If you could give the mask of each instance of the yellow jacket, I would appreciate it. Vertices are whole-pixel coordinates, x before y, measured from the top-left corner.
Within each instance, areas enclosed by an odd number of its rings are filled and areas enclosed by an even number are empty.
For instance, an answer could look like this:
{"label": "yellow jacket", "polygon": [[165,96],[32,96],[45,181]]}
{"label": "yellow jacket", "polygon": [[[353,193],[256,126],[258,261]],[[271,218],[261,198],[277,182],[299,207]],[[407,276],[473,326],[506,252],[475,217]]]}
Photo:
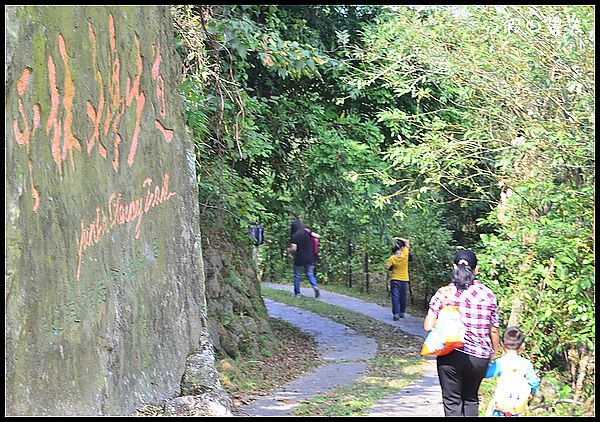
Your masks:
{"label": "yellow jacket", "polygon": [[391,255],[388,259],[386,263],[386,268],[391,266],[391,272],[390,279],[393,280],[409,281],[408,265],[409,255],[409,247],[403,247],[399,257],[397,254]]}

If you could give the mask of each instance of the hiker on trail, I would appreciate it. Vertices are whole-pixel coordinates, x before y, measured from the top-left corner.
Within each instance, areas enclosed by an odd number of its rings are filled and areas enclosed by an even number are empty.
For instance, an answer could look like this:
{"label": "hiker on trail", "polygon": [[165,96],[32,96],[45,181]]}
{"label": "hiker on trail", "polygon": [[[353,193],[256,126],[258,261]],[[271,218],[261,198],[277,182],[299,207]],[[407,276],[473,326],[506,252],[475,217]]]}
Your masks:
{"label": "hiker on trail", "polygon": [[517,416],[525,411],[530,397],[535,394],[540,384],[540,380],[536,374],[532,362],[519,355],[525,348],[524,335],[518,327],[509,327],[505,330],[502,342],[503,356],[489,364],[485,377],[489,378],[499,376],[495,394],[487,409],[486,416]]}
{"label": "hiker on trail", "polygon": [[292,235],[291,235],[289,252],[294,255],[294,293],[297,298],[301,296],[300,286],[302,273],[304,273],[315,292],[315,297],[318,298],[320,293],[314,271],[315,267],[313,250],[310,236],[306,231],[303,224],[297,218],[292,222],[291,229]]}
{"label": "hiker on trail", "polygon": [[445,416],[477,416],[479,404],[478,393],[481,382],[485,375],[489,363],[497,353],[499,345],[498,325],[499,327],[497,300],[493,291],[474,278],[478,271],[476,254],[468,250],[460,250],[455,254],[453,275],[450,284],[437,290],[430,301],[428,313],[424,321],[424,331],[431,331],[435,325],[440,310],[443,305],[444,291],[449,291],[450,304],[458,307],[465,330],[464,345],[443,356],[437,356],[437,366]]}
{"label": "hiker on trail", "polygon": [[[314,258],[314,262],[315,268],[316,266],[318,257],[319,245],[319,239],[322,237],[317,233],[315,232],[310,228],[306,226],[305,225],[304,229],[310,236],[312,247],[313,254]],[[298,221],[301,222],[301,219],[299,217],[295,217],[294,221]],[[292,236],[293,234],[294,227],[292,223],[291,234]],[[315,270],[315,275],[316,273],[316,269]]]}
{"label": "hiker on trail", "polygon": [[405,316],[406,305],[409,286],[409,275],[408,271],[409,253],[409,240],[397,237],[396,243],[392,248],[392,254],[387,261],[385,267],[387,271],[391,270],[390,278],[390,287],[392,306],[393,320],[396,321]]}

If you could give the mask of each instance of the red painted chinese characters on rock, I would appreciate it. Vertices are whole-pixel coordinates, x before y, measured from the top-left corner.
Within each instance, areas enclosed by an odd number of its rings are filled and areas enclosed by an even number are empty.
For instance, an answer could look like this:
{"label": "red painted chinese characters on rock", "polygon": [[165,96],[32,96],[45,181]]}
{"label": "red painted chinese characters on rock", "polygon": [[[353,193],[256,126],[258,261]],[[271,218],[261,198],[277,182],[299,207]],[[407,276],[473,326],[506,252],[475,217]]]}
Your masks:
{"label": "red painted chinese characters on rock", "polygon": [[[128,143],[127,164],[133,166],[140,138],[142,119],[146,103],[146,96],[140,87],[144,71],[143,57],[139,38],[135,35],[133,40],[136,48],[136,68],[133,78],[127,77],[125,91],[121,94],[121,62],[118,55],[116,33],[113,15],[108,16],[109,41],[108,62],[110,74],[106,82],[98,67],[98,47],[93,26],[88,21],[88,33],[92,55],[92,68],[94,79],[98,86],[98,97],[96,105],[91,99],[86,101],[86,114],[90,123],[91,131],[89,136],[75,136],[73,125],[73,111],[76,88],[71,75],[69,56],[64,37],[58,33],[58,50],[64,69],[64,76],[60,87],[55,60],[50,54],[47,61],[47,79],[49,84],[50,104],[45,125],[46,134],[50,137],[51,153],[60,177],[64,176],[63,162],[69,158],[72,170],[76,170],[74,154],[74,150],[82,152],[82,142],[88,157],[96,149],[98,154],[105,159],[112,158],[111,165],[116,172],[120,168],[120,150],[124,141],[119,133],[120,123],[125,112],[131,109],[135,116],[133,131]],[[33,116],[28,118],[23,101],[33,70],[27,67],[16,83],[19,97],[18,103],[20,123],[14,118],[13,125],[13,132],[18,143],[25,147],[28,156],[30,151],[30,141],[33,137],[37,128],[41,127],[41,116],[43,111],[37,103],[32,108]],[[165,97],[164,80],[160,72],[162,58],[159,44],[152,46],[153,61],[150,75],[155,84],[154,95],[159,108],[157,113],[153,103],[152,108],[157,115],[152,130],[156,130],[168,144],[172,141],[174,133],[165,127],[158,117],[165,119],[167,115],[167,102]],[[35,189],[33,181],[33,172],[31,168],[29,172],[34,203],[33,210],[37,210],[40,204],[40,194]],[[89,130],[89,126],[77,130]],[[83,142],[79,138],[87,138]]]}
{"label": "red painted chinese characters on rock", "polygon": [[[45,69],[25,68],[16,83],[18,98],[18,118],[13,120],[13,132],[17,143],[25,149],[32,201],[32,210],[37,213],[43,202],[43,196],[34,183],[34,165],[36,161],[31,155],[31,142],[45,132],[48,138],[46,143],[38,143],[37,146],[48,145],[59,178],[62,182],[69,174],[66,160],[70,162],[71,174],[75,174],[78,165],[85,166],[90,163],[85,159],[97,153],[116,174],[120,173],[121,160],[125,158],[129,168],[134,165],[140,142],[144,139],[142,128],[148,101],[154,114],[153,125],[143,129],[156,133],[150,139],[158,137],[170,145],[175,133],[163,124],[167,116],[167,105],[165,83],[160,70],[162,59],[160,42],[151,45],[152,63],[149,71],[145,70],[144,56],[139,37],[133,34],[134,56],[134,69],[124,69],[117,47],[117,35],[113,15],[108,15],[108,46],[98,45],[96,34],[91,22],[87,26],[91,55],[92,87],[80,90],[73,78],[72,65],[81,71],[90,68],[86,57],[77,56],[77,52],[69,53],[67,44],[62,34],[57,34],[58,54],[48,55]],[[82,259],[85,250],[101,241],[106,235],[117,227],[126,223],[135,222],[135,239],[139,238],[143,216],[156,206],[167,201],[177,193],[169,191],[169,173],[164,172],[162,186],[154,185],[153,179],[148,177],[141,184],[141,189],[145,191],[145,195],[136,199],[125,199],[136,196],[120,192],[112,192],[107,198],[106,209],[96,205],[96,215],[94,220],[85,225],[82,217],[78,243],[77,279],[80,278]],[[35,69],[36,73],[46,70],[49,98],[47,111],[26,95]],[[85,108],[80,112],[76,107],[75,102],[82,91],[96,96],[85,100]],[[74,124],[74,112],[86,114],[89,125]],[[124,116],[132,123],[126,140],[122,135],[121,125]],[[151,79],[150,102],[143,91],[143,83],[147,74]],[[106,66],[100,66],[98,56],[100,49],[106,52]],[[108,75],[103,75],[101,69],[108,69]],[[92,86],[94,80],[98,89]]]}
{"label": "red painted chinese characters on rock", "polygon": [[30,157],[30,139],[34,136],[36,131],[41,125],[41,115],[39,103],[32,106],[33,116],[32,128],[30,129],[25,111],[25,107],[23,103],[23,98],[26,89],[30,81],[31,73],[31,68],[26,68],[22,73],[21,77],[16,82],[18,97],[18,108],[24,128],[21,132],[16,118],[13,122],[13,129],[17,143],[25,147],[26,151],[31,192],[33,203],[32,208],[34,212],[37,212],[40,202],[40,197],[34,183],[33,176],[32,161]]}

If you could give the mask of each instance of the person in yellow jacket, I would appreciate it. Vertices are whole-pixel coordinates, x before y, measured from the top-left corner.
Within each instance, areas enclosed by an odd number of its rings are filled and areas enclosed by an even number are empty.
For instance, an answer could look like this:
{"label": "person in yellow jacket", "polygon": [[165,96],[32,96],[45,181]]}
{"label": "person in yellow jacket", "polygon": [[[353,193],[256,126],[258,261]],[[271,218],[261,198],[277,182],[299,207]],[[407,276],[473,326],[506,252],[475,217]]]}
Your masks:
{"label": "person in yellow jacket", "polygon": [[385,267],[387,271],[391,270],[390,277],[390,287],[392,306],[393,320],[397,321],[405,316],[405,312],[409,287],[409,274],[408,270],[409,254],[409,240],[397,237],[396,243],[392,248],[392,254],[387,261]]}

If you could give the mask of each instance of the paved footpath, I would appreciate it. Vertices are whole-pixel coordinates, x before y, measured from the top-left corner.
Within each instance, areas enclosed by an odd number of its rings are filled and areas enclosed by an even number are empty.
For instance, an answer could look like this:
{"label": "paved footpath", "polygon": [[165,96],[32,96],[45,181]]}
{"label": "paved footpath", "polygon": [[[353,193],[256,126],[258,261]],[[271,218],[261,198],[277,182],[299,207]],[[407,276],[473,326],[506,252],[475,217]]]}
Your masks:
{"label": "paved footpath", "polygon": [[[318,351],[325,360],[336,361],[317,368],[304,376],[285,385],[270,396],[263,397],[240,409],[249,416],[290,416],[291,412],[300,402],[321,394],[328,390],[349,384],[365,375],[368,368],[364,360],[375,356],[377,346],[374,340],[358,335],[354,330],[313,313],[265,299],[265,304],[270,315],[288,321],[314,337],[318,345]],[[421,379],[393,394],[376,401],[366,416],[444,416],[441,400],[441,391],[438,379],[435,358],[422,358],[427,360]],[[405,318],[398,321],[392,321],[390,308],[321,289],[320,301],[360,313],[395,327],[409,334],[425,337],[426,333],[423,329],[423,319],[407,314]],[[285,290],[293,294],[293,286],[270,283],[262,283],[264,287]],[[312,288],[301,288],[303,296],[314,297]]]}
{"label": "paved footpath", "polygon": [[310,372],[276,390],[269,396],[262,396],[248,405],[239,407],[241,413],[250,416],[290,416],[292,410],[302,402],[338,387],[349,385],[367,374],[368,366],[366,360],[376,356],[377,345],[374,340],[357,334],[355,330],[314,313],[272,301],[266,298],[264,300],[269,315],[284,320],[297,326],[303,331],[315,338],[317,345],[317,352],[327,363],[314,369]]}

